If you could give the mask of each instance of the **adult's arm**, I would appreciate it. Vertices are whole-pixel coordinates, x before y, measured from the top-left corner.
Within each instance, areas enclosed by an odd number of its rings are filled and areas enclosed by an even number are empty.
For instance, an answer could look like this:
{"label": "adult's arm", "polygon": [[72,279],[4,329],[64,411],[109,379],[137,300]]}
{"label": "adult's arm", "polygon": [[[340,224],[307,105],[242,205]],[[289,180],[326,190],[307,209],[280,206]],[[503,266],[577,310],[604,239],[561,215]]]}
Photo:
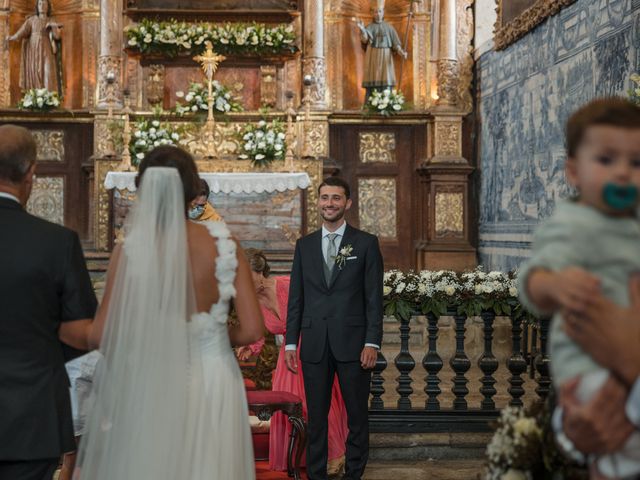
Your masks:
{"label": "adult's arm", "polygon": [[61,303],[61,323],[58,334],[60,341],[78,350],[85,351],[89,350],[90,346],[87,340],[87,332],[91,325],[93,317],[96,311],[97,302],[78,236],[75,232],[71,232],[65,262],[64,270],[62,274]]}
{"label": "adult's arm", "polygon": [[383,300],[383,261],[377,237],[374,236],[366,255],[365,262],[364,287],[366,306],[366,327],[365,344],[379,348],[381,344],[382,340]]}
{"label": "adult's arm", "polygon": [[235,346],[249,345],[258,341],[264,334],[264,322],[253,282],[250,268],[244,252],[236,240],[237,248],[236,254],[238,261],[237,273],[234,284],[236,290],[235,305],[238,321],[239,324],[229,329],[231,344]]}
{"label": "adult's arm", "polygon": [[286,327],[285,342],[287,350],[295,350],[299,339],[301,322],[304,309],[304,293],[302,263],[300,241],[299,239],[296,244],[292,267],[289,291],[287,314]]}
{"label": "adult's arm", "polygon": [[563,312],[565,332],[599,363],[614,373],[591,401],[584,405],[580,405],[575,398],[575,390],[578,381],[570,383],[560,391],[560,404],[563,409],[564,420],[563,425],[566,435],[578,449],[587,453],[599,453],[615,451],[621,447],[634,429],[640,429],[640,351],[638,347],[640,343],[640,278],[634,276],[629,283],[630,308],[622,308],[600,295],[595,295],[584,315],[577,315],[571,312]]}

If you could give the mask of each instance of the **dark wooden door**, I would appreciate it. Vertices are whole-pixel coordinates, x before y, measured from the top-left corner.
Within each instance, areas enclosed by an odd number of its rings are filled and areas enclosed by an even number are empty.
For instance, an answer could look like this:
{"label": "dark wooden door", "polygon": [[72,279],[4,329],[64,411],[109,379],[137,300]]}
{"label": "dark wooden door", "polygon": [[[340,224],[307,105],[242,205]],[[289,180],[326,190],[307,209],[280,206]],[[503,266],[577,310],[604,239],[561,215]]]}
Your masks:
{"label": "dark wooden door", "polygon": [[63,114],[50,113],[45,115],[28,114],[18,117],[0,116],[0,124],[11,123],[23,126],[31,131],[37,143],[36,179],[27,208],[31,213],[56,223],[62,224],[76,231],[85,245],[91,248],[90,208],[91,198],[93,131],[92,119],[78,114],[76,118]]}
{"label": "dark wooden door", "polygon": [[392,268],[413,269],[416,265],[414,244],[417,234],[414,199],[418,184],[415,173],[416,159],[424,157],[421,150],[424,143],[424,125],[394,124],[336,124],[331,125],[330,138],[330,154],[341,169],[340,175],[351,184],[353,205],[347,216],[348,223],[379,236],[386,269]]}

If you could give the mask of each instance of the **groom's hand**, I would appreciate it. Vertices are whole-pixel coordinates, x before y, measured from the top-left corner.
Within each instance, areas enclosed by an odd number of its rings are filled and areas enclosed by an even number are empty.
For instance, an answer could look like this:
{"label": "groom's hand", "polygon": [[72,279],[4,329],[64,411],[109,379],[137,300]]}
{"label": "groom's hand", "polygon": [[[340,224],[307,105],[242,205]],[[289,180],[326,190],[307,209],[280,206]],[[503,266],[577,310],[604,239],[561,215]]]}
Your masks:
{"label": "groom's hand", "polygon": [[375,366],[377,358],[377,349],[372,347],[366,346],[362,350],[360,359],[362,368],[365,369],[371,369]]}
{"label": "groom's hand", "polygon": [[295,350],[288,350],[286,351],[285,352],[285,363],[289,371],[290,371],[295,374],[298,372],[297,355]]}

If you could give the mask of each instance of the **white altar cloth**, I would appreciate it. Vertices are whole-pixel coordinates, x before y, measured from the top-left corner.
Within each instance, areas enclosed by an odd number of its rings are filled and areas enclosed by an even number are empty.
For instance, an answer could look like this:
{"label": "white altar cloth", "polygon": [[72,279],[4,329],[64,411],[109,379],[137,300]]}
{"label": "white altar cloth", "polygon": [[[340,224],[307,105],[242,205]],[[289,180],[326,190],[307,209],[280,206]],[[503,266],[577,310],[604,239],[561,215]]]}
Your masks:
{"label": "white altar cloth", "polygon": [[[292,173],[219,173],[201,172],[199,176],[207,182],[212,193],[264,193],[283,192],[288,190],[307,189],[311,183],[309,176],[306,172]],[[137,172],[123,172],[109,171],[106,176],[104,184],[106,189],[128,190],[132,192],[136,191],[135,180]]]}

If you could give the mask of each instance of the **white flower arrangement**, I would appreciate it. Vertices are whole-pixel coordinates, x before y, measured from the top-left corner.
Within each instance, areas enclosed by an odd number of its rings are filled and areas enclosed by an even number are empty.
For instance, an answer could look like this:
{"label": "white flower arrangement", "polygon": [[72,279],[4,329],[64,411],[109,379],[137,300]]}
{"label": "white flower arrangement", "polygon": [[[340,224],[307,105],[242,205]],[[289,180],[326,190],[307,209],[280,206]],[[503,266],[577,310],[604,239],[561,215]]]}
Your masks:
{"label": "white flower arrangement", "polygon": [[45,88],[40,88],[36,89],[30,89],[25,91],[17,106],[21,109],[36,111],[47,111],[60,106],[60,100],[57,92],[50,91]]}
{"label": "white flower arrangement", "polygon": [[515,274],[495,271],[486,273],[480,267],[473,271],[462,273],[443,270],[438,271],[402,272],[398,270],[392,270],[384,273],[383,288],[386,314],[403,317],[413,312],[432,313],[438,316],[443,315],[451,308],[456,308],[458,313],[463,313],[469,316],[479,315],[483,310],[491,310],[497,315],[509,315],[520,310]]}
{"label": "white flower arrangement", "polygon": [[175,20],[158,22],[147,18],[141,20],[138,24],[127,26],[125,30],[128,48],[138,51],[144,54],[160,54],[168,56],[174,56],[180,54],[191,54],[205,50],[205,41],[211,41],[215,51],[222,54],[255,55],[286,53],[293,53],[298,49],[295,45],[296,37],[293,25],[282,24],[273,26],[257,23],[228,23],[224,24],[179,22]]}
{"label": "white flower arrangement", "polygon": [[635,73],[630,76],[631,83],[633,83],[632,88],[629,89],[628,94],[631,101],[640,107],[640,74]]}
{"label": "white flower arrangement", "polygon": [[269,165],[272,161],[284,159],[285,153],[287,148],[285,130],[282,122],[275,120],[268,124],[265,120],[261,120],[256,124],[247,124],[239,135],[241,153],[238,158],[245,159],[251,159],[253,166],[264,167]]}
{"label": "white flower arrangement", "polygon": [[576,464],[566,459],[558,449],[554,440],[554,435],[551,425],[551,402],[538,401],[527,407],[507,407],[502,410],[500,416],[495,423],[495,431],[486,449],[486,469],[484,473],[484,480],[538,480],[556,478],[568,480],[585,480],[589,478],[588,471]]}
{"label": "white flower arrangement", "polygon": [[177,127],[161,122],[158,118],[150,119],[145,119],[134,123],[134,128],[129,148],[133,164],[138,165],[145,155],[148,152],[154,148],[163,145],[177,145],[180,140],[181,136]]}
{"label": "white flower arrangement", "polygon": [[385,116],[389,116],[398,113],[404,109],[405,99],[401,91],[387,88],[381,91],[379,90],[373,90],[365,103],[364,107],[368,112],[380,114]]}
{"label": "white flower arrangement", "polygon": [[[202,83],[191,82],[188,91],[185,93],[181,91],[176,91],[176,97],[185,99],[185,104],[177,102],[175,107],[175,111],[178,116],[183,116],[186,114],[194,114],[200,112],[208,112],[208,88]],[[242,105],[233,97],[229,88],[214,80],[212,92],[213,98],[213,107],[214,113],[219,113],[238,112],[243,110]]]}

